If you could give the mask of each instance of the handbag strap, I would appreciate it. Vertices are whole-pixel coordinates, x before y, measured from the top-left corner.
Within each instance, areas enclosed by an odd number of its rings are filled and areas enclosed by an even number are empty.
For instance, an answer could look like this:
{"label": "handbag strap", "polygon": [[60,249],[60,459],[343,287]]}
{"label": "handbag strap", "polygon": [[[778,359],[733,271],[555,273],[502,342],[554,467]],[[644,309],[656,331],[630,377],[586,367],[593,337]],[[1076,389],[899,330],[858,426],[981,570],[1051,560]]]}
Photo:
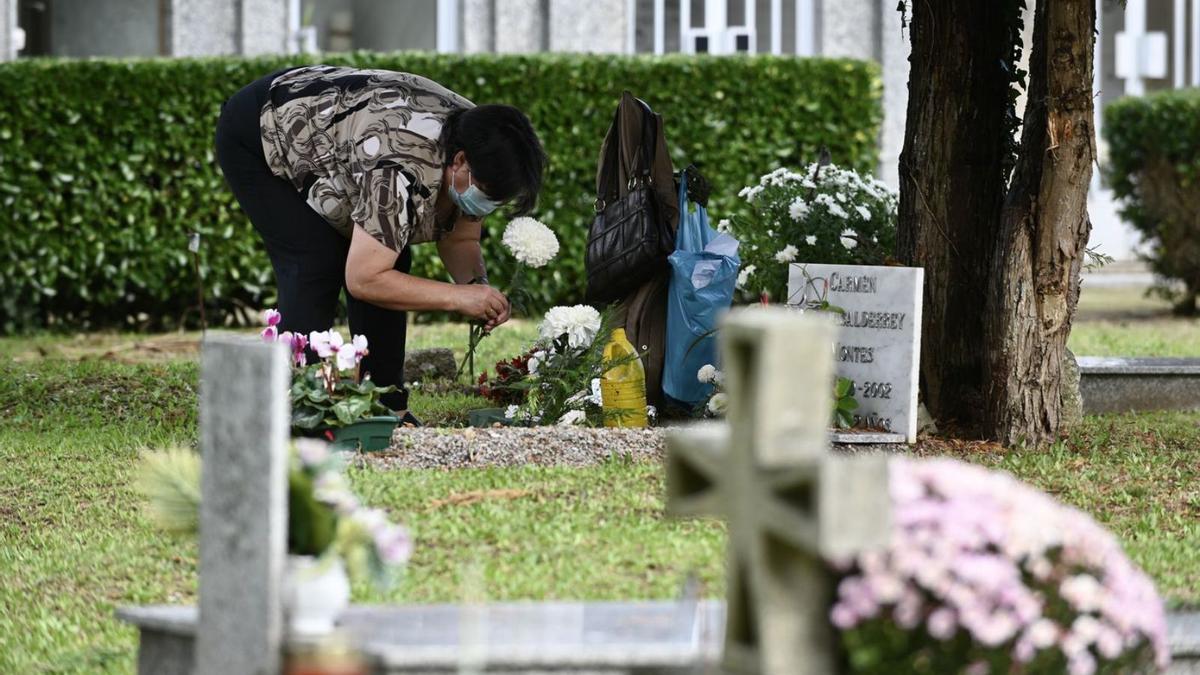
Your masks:
{"label": "handbag strap", "polygon": [[620,144],[619,109],[614,116],[608,137],[608,141],[602,161],[597,193],[596,211],[599,212],[603,210],[605,202],[613,199],[617,196],[618,190],[617,180]]}
{"label": "handbag strap", "polygon": [[[611,129],[598,183],[598,190],[596,212],[601,212],[607,202],[615,201],[619,196],[619,190],[617,166],[621,160],[620,110],[618,106]],[[635,98],[642,112],[642,141],[639,145],[638,157],[634,166],[625,172],[631,177],[630,189],[634,188],[634,181],[639,179],[645,184],[650,184],[652,171],[649,155],[654,150],[657,139],[657,121],[646,103]]]}

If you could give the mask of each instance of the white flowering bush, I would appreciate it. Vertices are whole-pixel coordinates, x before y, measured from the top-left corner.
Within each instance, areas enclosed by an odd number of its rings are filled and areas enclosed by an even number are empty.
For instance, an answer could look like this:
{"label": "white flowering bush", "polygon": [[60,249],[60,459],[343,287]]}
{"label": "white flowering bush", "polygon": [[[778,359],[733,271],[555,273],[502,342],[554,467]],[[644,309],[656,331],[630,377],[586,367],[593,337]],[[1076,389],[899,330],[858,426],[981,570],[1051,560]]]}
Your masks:
{"label": "white flowering bush", "polygon": [[1149,673],[1165,668],[1169,659],[1164,608],[1151,580],[1129,560],[1114,537],[1088,516],[1005,474],[949,459],[916,460],[895,457],[890,464],[890,488],[893,511],[892,539],[885,550],[865,553],[850,561],[833,561],[840,578],[830,618],[840,635],[852,673],[1032,673],[1086,675],[1093,673]]}
{"label": "white flowering bush", "polygon": [[757,185],[747,187],[738,194],[753,208],[753,216],[718,222],[718,230],[730,232],[742,243],[739,250],[743,263],[738,279],[738,287],[745,295],[756,297],[764,291],[777,302],[785,301],[788,263],[795,262],[863,264],[882,264],[895,250],[898,196],[877,179],[831,165],[819,167],[814,163],[799,173],[782,168],[762,176]]}

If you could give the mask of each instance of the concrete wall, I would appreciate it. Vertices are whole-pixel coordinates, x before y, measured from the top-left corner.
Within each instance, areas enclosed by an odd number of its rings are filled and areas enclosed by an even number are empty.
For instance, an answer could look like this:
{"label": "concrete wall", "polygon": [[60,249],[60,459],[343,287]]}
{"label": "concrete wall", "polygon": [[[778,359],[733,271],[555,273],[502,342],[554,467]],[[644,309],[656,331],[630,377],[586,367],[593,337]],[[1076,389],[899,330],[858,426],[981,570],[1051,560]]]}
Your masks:
{"label": "concrete wall", "polygon": [[238,18],[234,4],[229,0],[171,0],[168,21],[168,53],[173,56],[193,56],[235,54],[238,50],[239,29],[237,25]]}
{"label": "concrete wall", "polygon": [[286,0],[241,0],[240,15],[239,53],[246,55],[271,54],[282,54],[287,52],[288,32],[288,9]]}
{"label": "concrete wall", "polygon": [[73,57],[110,56],[116,57],[137,56],[154,56],[160,54],[158,0],[55,0],[52,6],[50,37],[51,53],[56,56]]}
{"label": "concrete wall", "polygon": [[[548,30],[547,26],[548,0],[494,0],[494,47],[496,52],[507,53],[524,53],[544,51],[548,48]],[[596,3],[588,2],[588,8]]]}
{"label": "concrete wall", "polygon": [[633,17],[625,17],[628,9],[625,0],[590,0],[585,3],[578,0],[550,0],[549,51],[561,52],[623,53],[626,48],[626,27]]}

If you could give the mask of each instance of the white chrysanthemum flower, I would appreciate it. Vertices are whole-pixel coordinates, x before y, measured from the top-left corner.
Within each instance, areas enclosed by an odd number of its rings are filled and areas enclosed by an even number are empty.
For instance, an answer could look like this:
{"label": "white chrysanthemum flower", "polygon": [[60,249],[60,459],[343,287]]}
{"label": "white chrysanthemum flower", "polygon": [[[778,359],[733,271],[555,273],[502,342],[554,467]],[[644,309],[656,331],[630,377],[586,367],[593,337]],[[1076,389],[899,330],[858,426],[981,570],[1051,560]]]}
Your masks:
{"label": "white chrysanthemum flower", "polygon": [[567,335],[569,346],[574,349],[586,349],[592,344],[601,326],[600,314],[595,308],[585,305],[561,306],[552,308],[546,313],[539,327],[539,336],[546,341],[554,340],[563,335]]}
{"label": "white chrysanthemum flower", "polygon": [[793,244],[789,244],[782,249],[773,256],[777,262],[784,263],[789,263],[795,260],[798,254],[798,250]]}
{"label": "white chrysanthemum flower", "polygon": [[557,423],[558,426],[570,426],[587,424],[586,414],[580,410],[570,410],[564,413]]}
{"label": "white chrysanthemum flower", "polygon": [[559,250],[559,243],[553,232],[541,222],[529,217],[519,217],[510,222],[503,233],[502,242],[519,262],[534,268],[542,267],[555,257]]}
{"label": "white chrysanthemum flower", "polygon": [[724,393],[716,393],[708,400],[707,408],[709,413],[715,415],[719,415],[724,413],[727,407],[727,395]]}
{"label": "white chrysanthemum flower", "polygon": [[857,233],[854,229],[847,228],[840,235],[842,244],[847,250],[854,249],[858,244],[857,237]]}
{"label": "white chrysanthemum flower", "polygon": [[756,269],[755,265],[748,265],[740,270],[736,282],[737,288],[742,289],[745,287],[748,282],[749,277],[754,273]]}
{"label": "white chrysanthemum flower", "polygon": [[537,375],[538,370],[542,361],[544,361],[547,355],[545,351],[540,350],[533,353],[528,360],[527,365],[527,372],[532,376]]}
{"label": "white chrysanthemum flower", "polygon": [[807,245],[811,246],[816,245],[817,241],[817,235],[807,235],[805,239]]}
{"label": "white chrysanthemum flower", "polygon": [[706,364],[699,369],[697,375],[698,382],[705,384],[712,383],[715,379],[717,372],[717,370],[713,364]]}
{"label": "white chrysanthemum flower", "polygon": [[801,197],[797,197],[789,206],[789,214],[792,219],[796,221],[799,221],[809,214],[810,207]]}

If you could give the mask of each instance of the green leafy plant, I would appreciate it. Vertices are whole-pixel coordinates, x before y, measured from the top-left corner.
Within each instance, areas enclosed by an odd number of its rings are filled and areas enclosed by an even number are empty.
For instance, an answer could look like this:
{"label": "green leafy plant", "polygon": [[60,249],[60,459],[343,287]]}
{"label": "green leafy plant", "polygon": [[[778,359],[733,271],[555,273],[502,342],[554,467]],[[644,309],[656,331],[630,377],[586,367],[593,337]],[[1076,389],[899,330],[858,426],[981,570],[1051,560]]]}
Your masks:
{"label": "green leafy plant", "polygon": [[834,393],[833,426],[840,428],[849,428],[853,426],[854,420],[854,411],[858,409],[859,404],[853,395],[854,391],[853,381],[844,377],[838,377],[835,382]]}
{"label": "green leafy plant", "polygon": [[356,376],[342,374],[329,364],[324,362],[308,366],[294,373],[290,393],[293,428],[307,431],[344,427],[371,416],[384,416],[394,414],[380,400],[381,395],[397,390],[394,386],[378,386],[368,378],[359,381]]}
{"label": "green leafy plant", "polygon": [[1121,205],[1120,216],[1138,230],[1149,251],[1142,256],[1161,280],[1153,289],[1161,296],[1176,303],[1176,313],[1192,316],[1198,312],[1197,301],[1200,296],[1200,88],[1164,92],[1144,97],[1126,97],[1105,108],[1103,133],[1110,146],[1106,174]]}
{"label": "green leafy plant", "polygon": [[[584,250],[593,207],[598,150],[621,91],[629,88],[666,117],[670,155],[675,162],[697,162],[716,188],[709,207],[713,213],[749,214],[749,205],[734,198],[734,190],[774,166],[798,166],[825,144],[841,164],[864,172],[877,165],[882,86],[878,65],[860,61],[761,56],[742,58],[694,56],[641,57],[549,54],[519,55],[378,54],[358,52],[278,57],[129,60],[22,59],[0,65],[0,211],[0,332],[109,326],[147,328],[198,325],[196,279],[186,241],[193,230],[201,236],[200,260],[210,325],[253,322],[255,308],[276,304],[273,275],[258,237],[242,213],[216,165],[212,139],[222,103],[246,83],[285,66],[316,62],[405,71],[426,75],[474,101],[513,104],[529,114],[550,156],[538,217],[560,236],[560,256],[528,284],[530,313],[581,301],[585,287]],[[484,252],[492,276],[510,279],[515,262],[500,251],[504,218],[487,218]],[[429,278],[445,278],[433,246],[415,246],[412,273]]]}
{"label": "green leafy plant", "polygon": [[718,223],[718,229],[731,232],[742,242],[739,250],[744,265],[739,273],[738,286],[746,296],[757,298],[763,293],[776,302],[793,300],[786,297],[790,262],[865,264],[881,264],[894,252],[898,203],[896,194],[875,178],[830,164],[813,164],[798,172],[780,168],[762,176],[757,184],[743,189],[739,194],[753,210],[751,216],[736,216]]}

